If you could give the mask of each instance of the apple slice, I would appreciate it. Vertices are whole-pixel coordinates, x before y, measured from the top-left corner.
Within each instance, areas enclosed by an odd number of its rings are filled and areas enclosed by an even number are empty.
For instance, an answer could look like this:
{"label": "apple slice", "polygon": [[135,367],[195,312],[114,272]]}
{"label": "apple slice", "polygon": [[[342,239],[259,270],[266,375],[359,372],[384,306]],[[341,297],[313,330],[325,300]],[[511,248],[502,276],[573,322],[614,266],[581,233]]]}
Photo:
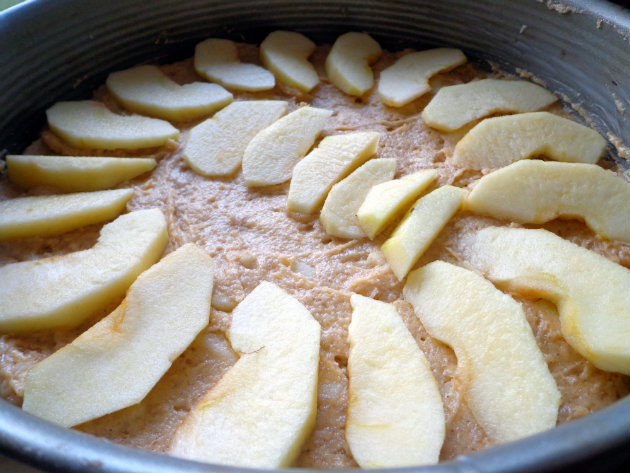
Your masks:
{"label": "apple slice", "polygon": [[403,291],[405,299],[413,305],[416,314],[430,335],[452,347],[457,358],[456,378],[461,382],[466,401],[477,421],[489,437],[498,442],[507,442],[553,428],[556,424],[561,397],[520,305],[512,298],[496,289],[492,284],[476,273],[441,261],[436,261],[410,273]]}
{"label": "apple slice", "polygon": [[53,186],[65,192],[93,191],[110,188],[144,173],[153,170],[157,164],[155,160],[150,158],[83,157],[56,156],[16,155],[8,155],[6,158],[9,180],[26,189],[42,186]]}
{"label": "apple slice", "polygon": [[614,263],[596,253],[576,245],[545,230],[489,227],[463,236],[461,241],[466,260],[500,287],[529,296],[547,299],[558,306],[562,333],[567,342],[583,356],[600,369],[630,375],[630,270]]}
{"label": "apple slice", "polygon": [[126,204],[133,195],[133,189],[119,189],[60,195],[34,196],[11,199],[0,202],[0,240],[38,236],[43,236],[59,234],[90,224],[102,222],[117,217],[125,208]]}
{"label": "apple slice", "polygon": [[219,85],[200,82],[195,82],[183,85],[178,84],[172,80],[157,67],[150,65],[144,65],[112,73],[108,77],[106,81],[107,87],[112,94],[125,108],[138,113],[176,121],[192,120],[212,113],[230,103],[233,99],[233,95]]}
{"label": "apple slice", "polygon": [[194,460],[235,466],[271,469],[289,466],[297,456],[303,443],[314,425],[316,412],[320,333],[320,326],[302,304],[272,283],[263,282],[234,309],[228,336],[234,350],[241,355],[239,360],[201,400],[177,430],[169,453]]}
{"label": "apple slice", "polygon": [[592,164],[549,162],[534,160],[517,162],[486,175],[477,182],[464,203],[464,208],[481,214],[522,223],[540,224],[559,217],[564,218],[577,217],[585,221],[588,226],[604,238],[622,240],[630,243],[630,184],[613,173]]}
{"label": "apple slice", "polygon": [[424,109],[421,116],[423,121],[430,127],[443,131],[450,132],[456,130],[473,121],[494,113],[515,113],[532,112],[550,105],[558,99],[553,94],[542,87],[526,81],[518,80],[511,80],[484,79],[463,84],[442,87]]}
{"label": "apple slice", "polygon": [[347,177],[332,187],[325,201],[320,215],[320,219],[326,231],[330,235],[345,238],[361,238],[366,235],[361,228],[357,216],[357,211],[370,189],[375,185],[393,179],[396,169],[396,160],[392,158],[382,158],[368,161]]}
{"label": "apple slice", "polygon": [[33,367],[26,375],[23,410],[64,427],[70,427],[127,407],[140,402],[167,371],[173,362],[190,344],[209,321],[214,266],[211,258],[193,244],[186,244],[140,275],[131,286],[123,303],[111,313],[72,342]]}
{"label": "apple slice", "polygon": [[489,118],[482,121],[469,131],[456,145],[452,159],[453,165],[481,170],[480,169],[503,167],[515,161],[542,154],[557,161],[590,163],[594,165],[603,154],[606,146],[606,140],[594,130],[565,118],[546,112],[531,112],[509,116]]}
{"label": "apple slice", "polygon": [[449,48],[438,48],[428,50],[409,53],[400,58],[392,65],[382,71],[380,77],[378,89],[380,97],[384,104],[395,107],[402,107],[431,90],[429,83],[429,78],[439,72],[447,71],[465,63],[467,59],[460,49]]}
{"label": "apple slice", "polygon": [[381,250],[397,278],[402,281],[412,267],[437,236],[446,224],[456,212],[467,193],[464,189],[446,185],[435,190],[418,200],[410,210],[388,240],[382,245]]}
{"label": "apple slice", "polygon": [[97,243],[90,249],[44,259],[8,264],[0,268],[0,332],[26,332],[56,328],[76,326],[122,296],[138,275],[159,259],[168,241],[166,221],[159,208],[132,212],[121,216],[103,227]]}
{"label": "apple slice", "polygon": [[390,223],[410,206],[413,200],[418,198],[421,193],[433,183],[437,176],[437,171],[433,169],[428,169],[411,174],[398,179],[378,184],[371,188],[357,212],[359,224],[367,236],[372,239]]}
{"label": "apple slice", "polygon": [[326,74],[331,82],[345,93],[356,96],[361,96],[371,89],[374,81],[371,67],[381,56],[382,50],[378,43],[368,35],[364,33],[350,32],[338,37],[327,57],[325,63]]}
{"label": "apple slice", "polygon": [[259,91],[271,89],[275,86],[275,79],[272,73],[262,67],[252,64],[239,62],[237,47],[235,43],[231,40],[210,38],[197,44],[194,57],[194,67],[198,74],[210,81],[215,82],[229,89],[244,91]]}
{"label": "apple slice", "polygon": [[285,114],[288,108],[287,102],[278,100],[253,100],[233,102],[210,118],[192,128],[187,142],[183,150],[183,157],[195,172],[203,176],[226,176],[235,173],[241,164],[244,152],[248,144],[258,132],[269,126]]}
{"label": "apple slice", "polygon": [[108,150],[115,149],[135,149],[162,146],[170,139],[177,139],[179,135],[179,130],[166,121],[137,115],[121,115],[111,112],[103,103],[87,100],[74,102],[58,102],[46,111],[49,126],[54,133],[69,144],[77,148],[100,149]]}
{"label": "apple slice", "polygon": [[437,463],[445,435],[445,418],[442,400],[439,389],[428,362],[393,305],[355,294],[350,297],[353,310],[349,331],[350,348],[348,362],[348,412],[346,422],[346,438],[353,456],[361,468],[393,468]]}
{"label": "apple slice", "polygon": [[260,55],[263,65],[274,74],[279,81],[305,92],[310,92],[319,82],[319,77],[313,65],[307,59],[315,51],[315,43],[300,33],[287,31],[274,31],[267,36],[260,46]]}
{"label": "apple slice", "polygon": [[294,168],[287,201],[287,207],[289,211],[311,214],[319,209],[331,188],[338,181],[375,154],[380,137],[378,132],[358,132],[339,135],[326,136],[316,148],[297,164]]}
{"label": "apple slice", "polygon": [[279,184],[284,182],[291,178],[294,165],[307,153],[322,130],[327,119],[332,115],[332,111],[306,106],[300,108],[281,118],[257,134],[248,144],[243,155],[242,165],[245,182],[247,186],[265,186]]}

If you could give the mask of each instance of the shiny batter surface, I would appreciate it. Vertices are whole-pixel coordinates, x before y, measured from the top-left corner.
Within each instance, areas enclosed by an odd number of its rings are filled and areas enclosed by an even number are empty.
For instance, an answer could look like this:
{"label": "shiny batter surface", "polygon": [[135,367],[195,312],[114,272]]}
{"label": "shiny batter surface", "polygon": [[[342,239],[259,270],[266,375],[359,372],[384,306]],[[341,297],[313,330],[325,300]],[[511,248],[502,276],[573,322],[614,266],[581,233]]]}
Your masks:
{"label": "shiny batter surface", "polygon": [[[210,179],[196,175],[181,158],[181,148],[193,123],[176,124],[182,131],[180,144],[172,143],[162,149],[130,154],[71,149],[47,130],[24,154],[126,155],[150,154],[160,161],[155,171],[120,186],[136,189],[127,209],[159,207],[168,219],[169,239],[167,253],[190,241],[207,250],[217,265],[210,323],[141,403],[82,425],[78,429],[131,446],[163,452],[185,415],[237,359],[223,335],[230,323],[230,311],[263,280],[272,281],[299,299],[322,326],[317,421],[314,429],[295,466],[325,468],[356,467],[344,437],[347,390],[348,325],[351,317],[350,296],[353,292],[395,304],[408,327],[429,360],[444,399],[447,433],[440,460],[447,460],[492,444],[475,420],[462,397],[453,351],[427,334],[408,303],[402,300],[402,288],[378,249],[385,238],[349,240],[327,237],[317,216],[286,213],[287,184],[255,189],[245,187],[241,173],[226,179]],[[397,158],[397,177],[430,167],[439,170],[438,184],[466,187],[482,176],[481,172],[454,168],[448,163],[455,144],[468,128],[448,135],[426,127],[418,116],[433,94],[429,94],[400,109],[384,107],[375,91],[360,99],[345,95],[327,81],[322,65],[329,48],[319,47],[312,59],[323,82],[309,95],[280,85],[268,92],[235,94],[237,99],[275,98],[288,101],[290,110],[304,103],[334,111],[321,136],[360,130],[378,131],[382,134],[377,157]],[[527,300],[514,296],[521,304],[562,396],[558,422],[565,422],[600,409],[629,393],[628,377],[600,371],[580,356],[562,339],[556,307],[542,300]],[[24,375],[28,368],[67,343],[116,306],[114,304],[78,328],[22,336],[0,335],[0,396],[18,405],[22,402]],[[95,225],[55,237],[0,242],[0,265],[75,251],[93,246],[101,226]],[[465,266],[464,253],[458,246],[459,236],[477,227],[510,224],[460,211],[446,227],[416,266],[439,259]],[[593,250],[626,267],[630,267],[630,245],[602,240],[578,221],[552,221],[544,227],[576,243]],[[433,78],[432,86],[449,85],[490,76],[469,64]],[[162,68],[180,84],[196,80],[191,59]],[[0,200],[27,194],[4,179],[0,183]],[[256,47],[240,45],[242,61],[258,63]],[[400,54],[385,53],[375,66],[376,73],[392,63]],[[94,94],[114,110],[120,110],[104,87]],[[54,189],[34,189],[30,194],[54,193]],[[549,111],[564,114],[557,104]]]}

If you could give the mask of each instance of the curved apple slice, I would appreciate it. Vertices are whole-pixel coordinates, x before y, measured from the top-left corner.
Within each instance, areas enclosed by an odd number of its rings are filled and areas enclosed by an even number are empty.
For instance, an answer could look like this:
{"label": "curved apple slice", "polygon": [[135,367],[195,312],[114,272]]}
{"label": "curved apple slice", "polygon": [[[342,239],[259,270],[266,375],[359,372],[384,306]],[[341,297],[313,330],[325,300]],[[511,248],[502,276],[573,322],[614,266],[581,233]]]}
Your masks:
{"label": "curved apple slice", "polygon": [[287,102],[278,100],[250,100],[234,102],[218,112],[212,117],[197,125],[191,129],[188,140],[183,150],[183,157],[196,173],[205,176],[224,176],[234,174],[241,164],[246,147],[257,133],[272,124],[286,113],[288,108]]}
{"label": "curved apple slice", "polygon": [[370,66],[378,60],[382,53],[380,45],[368,35],[364,33],[349,32],[338,37],[326,59],[325,64],[326,73],[331,82],[345,93],[356,96],[361,96],[372,88],[374,80],[372,70]]}
{"label": "curved apple slice", "polygon": [[139,274],[158,260],[166,245],[168,238],[165,218],[159,209],[149,209],[124,214],[102,228],[98,241],[91,249],[43,259],[10,264],[0,267],[0,331],[11,332],[27,332],[54,328],[75,326],[121,297]]}
{"label": "curved apple slice", "polygon": [[157,66],[143,65],[110,74],[106,81],[107,87],[112,94],[125,108],[138,113],[176,121],[190,120],[208,115],[230,103],[233,98],[232,94],[217,84],[210,84],[202,82],[195,82],[183,85],[179,85],[163,73]]}
{"label": "curved apple slice", "polygon": [[9,180],[18,185],[25,188],[31,188],[41,186],[52,186],[67,192],[92,191],[110,188],[144,173],[153,170],[157,164],[155,160],[150,158],[83,157],[58,156],[14,155],[10,155],[6,157]]}
{"label": "curved apple slice", "polygon": [[357,217],[361,228],[371,240],[390,223],[410,206],[413,200],[418,198],[421,193],[433,183],[437,176],[437,171],[433,169],[428,169],[404,176],[401,178],[376,185],[371,188],[357,212]]}
{"label": "curved apple slice", "polygon": [[561,396],[539,348],[520,304],[474,272],[440,261],[436,261],[410,273],[403,291],[405,299],[413,305],[416,314],[430,335],[452,347],[457,358],[457,377],[462,383],[467,403],[484,431],[494,440],[501,442],[511,441],[549,429],[556,425]]}
{"label": "curved apple slice", "polygon": [[141,274],[131,286],[123,303],[110,314],[67,345],[29,370],[26,378],[23,409],[39,417],[65,427],[70,427],[102,416],[140,402],[167,371],[173,362],[190,344],[201,330],[208,324],[213,280],[213,261],[207,254],[191,244],[181,247]]}
{"label": "curved apple slice", "polygon": [[592,164],[564,163],[533,160],[517,162],[486,175],[477,182],[464,203],[464,208],[473,212],[522,223],[540,224],[556,218],[581,218],[594,231],[605,238],[630,242],[630,184],[613,173]]}
{"label": "curved apple slice", "polygon": [[[264,281],[234,309],[228,336],[234,350],[240,353],[240,359],[202,399],[189,414],[177,430],[169,454],[205,462],[257,468],[277,468],[289,466],[297,456],[304,441],[310,433],[315,422],[320,338],[320,326],[303,305],[274,284]],[[273,435],[260,434],[271,431]]]}
{"label": "curved apple slice", "polygon": [[198,74],[229,89],[245,91],[259,91],[271,89],[275,86],[275,79],[273,74],[262,67],[252,64],[239,62],[237,46],[232,40],[210,38],[196,45],[194,59],[194,67]]}
{"label": "curved apple slice", "polygon": [[430,90],[429,78],[439,72],[447,71],[465,63],[467,59],[461,50],[449,48],[438,48],[429,50],[409,53],[399,59],[392,65],[382,71],[380,76],[378,89],[380,97],[384,104],[395,107],[401,107],[416,99]]}
{"label": "curved apple slice", "polygon": [[287,207],[289,211],[311,214],[321,206],[332,186],[350,172],[373,156],[378,146],[380,134],[376,132],[357,132],[325,137],[314,150],[309,153],[306,157],[298,162],[293,171],[287,202]]}
{"label": "curved apple slice", "polygon": [[396,160],[392,158],[382,158],[368,161],[344,179],[333,186],[325,200],[320,216],[321,221],[327,234],[343,238],[361,238],[366,235],[361,228],[357,216],[357,211],[370,189],[375,185],[393,179],[396,169]]}
{"label": "curved apple slice", "polygon": [[77,148],[100,149],[135,149],[162,146],[170,139],[176,139],[179,135],[179,130],[166,121],[135,115],[121,115],[113,113],[103,103],[87,100],[74,102],[58,102],[46,111],[49,126],[52,131],[69,144]]}
{"label": "curved apple slice", "polygon": [[0,202],[0,240],[15,238],[19,238],[60,234],[83,226],[111,219],[119,215],[124,209],[126,204],[133,195],[133,189],[119,189],[61,195],[35,196],[11,199]]}
{"label": "curved apple slice", "polygon": [[312,146],[322,130],[327,119],[332,115],[331,111],[308,106],[304,106],[279,119],[268,127],[259,132],[248,144],[243,155],[242,166],[246,186],[265,186],[279,184],[290,179],[296,162],[305,155]]}
{"label": "curved apple slice", "polygon": [[362,468],[390,468],[431,464],[437,463],[445,435],[445,418],[442,400],[439,389],[428,362],[393,305],[354,294],[350,298],[353,311],[349,331],[350,348],[348,362],[349,389],[348,412],[346,422],[346,438],[353,456]]}
{"label": "curved apple slice", "polygon": [[313,65],[307,60],[314,51],[316,46],[310,39],[300,33],[285,31],[274,31],[267,36],[260,46],[260,55],[263,65],[275,75],[278,80],[290,86],[309,93],[319,82],[319,77]]}
{"label": "curved apple slice", "polygon": [[452,159],[453,165],[481,170],[480,169],[503,167],[515,161],[542,154],[557,161],[590,163],[594,165],[603,154],[606,146],[606,140],[595,131],[568,119],[546,112],[531,112],[509,116],[489,118],[482,121],[469,131],[456,145]]}
{"label": "curved apple slice", "polygon": [[489,227],[463,236],[461,240],[464,255],[471,265],[481,271],[492,281],[501,287],[529,296],[545,298],[556,304],[559,312],[562,333],[567,342],[583,356],[601,369],[630,375],[630,270],[614,263],[594,252],[587,250],[542,229],[526,229]]}
{"label": "curved apple slice", "polygon": [[424,109],[421,116],[423,121],[429,126],[438,130],[450,132],[458,129],[470,122],[498,112],[507,113],[515,113],[532,112],[550,105],[558,99],[544,88],[530,82],[518,80],[514,81],[491,79],[484,79],[463,84],[442,87]]}

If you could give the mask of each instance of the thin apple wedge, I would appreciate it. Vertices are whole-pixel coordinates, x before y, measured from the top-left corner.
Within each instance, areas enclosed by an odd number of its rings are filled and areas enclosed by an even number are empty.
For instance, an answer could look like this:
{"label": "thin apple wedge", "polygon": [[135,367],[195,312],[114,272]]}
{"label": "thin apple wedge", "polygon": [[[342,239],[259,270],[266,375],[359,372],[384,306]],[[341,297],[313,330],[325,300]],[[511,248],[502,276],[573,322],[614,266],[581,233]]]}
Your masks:
{"label": "thin apple wedge", "polygon": [[464,208],[474,212],[516,222],[540,224],[556,218],[579,218],[602,237],[630,242],[630,184],[612,172],[592,164],[551,162],[536,160],[517,162],[486,175],[477,182],[464,203]]}
{"label": "thin apple wedge", "polygon": [[311,214],[320,208],[332,186],[337,182],[374,155],[378,146],[380,135],[376,132],[357,132],[347,134],[327,136],[319,143],[318,147],[313,150],[303,159],[298,162],[293,171],[287,202],[287,207],[289,211]]}
{"label": "thin apple wedge", "polygon": [[561,396],[539,348],[520,304],[474,272],[440,261],[435,261],[409,274],[403,293],[406,300],[412,304],[416,314],[430,335],[452,347],[457,358],[457,378],[462,384],[466,401],[477,421],[490,438],[498,442],[507,442],[550,429],[556,425]]}
{"label": "thin apple wedge", "polygon": [[437,463],[445,435],[445,418],[442,400],[439,389],[428,362],[393,305],[355,294],[350,297],[353,310],[349,331],[350,348],[348,362],[349,391],[348,410],[346,422],[346,438],[354,459],[363,468],[392,468],[433,464]]}
{"label": "thin apple wedge", "polygon": [[343,238],[361,238],[366,235],[361,228],[357,216],[357,212],[370,189],[376,185],[393,179],[396,169],[396,160],[392,158],[381,158],[368,161],[343,180],[333,186],[325,200],[320,216],[321,221],[326,231],[330,235]]}
{"label": "thin apple wedge", "polygon": [[34,196],[11,199],[0,202],[0,240],[38,236],[44,236],[60,234],[87,225],[102,222],[118,216],[125,208],[126,204],[133,195],[133,189],[110,190],[58,195]]}
{"label": "thin apple wedge", "polygon": [[320,335],[320,326],[307,309],[294,298],[272,283],[263,282],[234,309],[228,337],[234,350],[240,354],[239,360],[201,400],[177,430],[169,452],[174,455],[200,461],[237,466],[269,469],[289,466],[296,457],[314,425],[316,412]]}
{"label": "thin apple wedge", "polygon": [[319,78],[314,66],[307,60],[315,49],[315,43],[300,33],[287,31],[274,31],[267,36],[260,46],[260,55],[263,65],[274,74],[280,82],[305,92],[310,92],[319,82]]}
{"label": "thin apple wedge", "polygon": [[372,239],[397,217],[408,209],[412,202],[426,189],[433,183],[437,176],[437,171],[429,169],[404,176],[401,178],[376,185],[371,188],[357,212],[359,224],[367,236]]}
{"label": "thin apple wedge", "polygon": [[65,427],[70,427],[138,403],[143,399],[169,368],[174,360],[185,350],[209,321],[214,266],[211,258],[193,244],[187,244],[170,254],[140,275],[131,286],[123,303],[110,314],[82,334],[78,338],[32,368],[26,378],[23,409],[39,417]]}
{"label": "thin apple wedge", "polygon": [[66,156],[8,155],[6,159],[9,180],[21,187],[29,189],[40,186],[52,186],[66,192],[96,191],[113,187],[120,183],[138,176],[154,169],[157,164],[155,160],[151,158],[82,157]]}
{"label": "thin apple wedge", "polygon": [[160,209],[148,209],[124,214],[102,228],[98,241],[91,249],[38,260],[8,264],[0,268],[0,331],[22,333],[61,327],[71,327],[79,324],[121,297],[138,275],[159,259],[168,241],[166,222]]}
{"label": "thin apple wedge", "polygon": [[236,44],[231,40],[210,38],[197,44],[194,57],[194,67],[198,74],[210,81],[215,82],[229,89],[244,91],[259,91],[271,89],[275,86],[275,79],[273,74],[262,67],[252,64],[239,62]]}
{"label": "thin apple wedge", "polygon": [[233,99],[233,95],[219,85],[202,82],[195,82],[183,85],[178,84],[172,80],[157,67],[149,64],[109,74],[106,83],[107,87],[117,101],[129,110],[142,114],[174,121],[182,121],[195,119],[212,113],[230,103]]}
{"label": "thin apple wedge", "polygon": [[544,155],[557,161],[589,163],[594,165],[603,154],[606,146],[606,140],[594,130],[568,119],[546,112],[531,112],[507,116],[490,118],[483,120],[468,132],[456,145],[452,159],[453,165],[475,169],[482,169],[503,167],[516,161],[539,155]]}
{"label": "thin apple wedge", "polygon": [[328,110],[304,106],[281,118],[266,128],[260,131],[248,144],[243,155],[242,166],[246,186],[265,186],[279,184],[290,179],[295,165],[310,149],[323,128],[326,121],[333,113]]}
{"label": "thin apple wedge", "polygon": [[121,115],[113,113],[103,103],[88,100],[73,102],[58,102],[46,111],[49,126],[53,133],[74,147],[80,148],[109,150],[114,149],[136,149],[161,146],[171,139],[177,139],[179,135],[179,130],[163,120],[136,115]]}
{"label": "thin apple wedge", "polygon": [[532,112],[543,108],[558,100],[553,94],[542,87],[529,82],[520,80],[514,81],[491,79],[484,79],[467,83],[442,87],[424,109],[421,116],[424,123],[433,128],[448,132],[454,131],[471,122],[494,113],[517,113]]}
{"label": "thin apple wedge", "polygon": [[436,189],[418,200],[409,211],[390,237],[380,248],[397,278],[402,281],[409,271],[422,255],[459,208],[467,193],[464,189],[447,185]]}
{"label": "thin apple wedge", "polygon": [[614,263],[596,253],[576,245],[546,230],[490,227],[462,236],[462,251],[468,263],[482,272],[498,286],[528,296],[547,299],[558,306],[562,333],[567,342],[583,356],[600,369],[630,375],[630,274],[630,270]]}
{"label": "thin apple wedge", "polygon": [[378,60],[382,53],[381,47],[375,40],[365,33],[349,32],[338,37],[327,57],[325,63],[326,74],[331,82],[345,93],[356,96],[361,96],[372,88],[374,80],[372,70],[370,66]]}
{"label": "thin apple wedge", "polygon": [[447,71],[465,63],[467,59],[460,49],[449,48],[438,48],[428,50],[409,53],[400,58],[391,66],[382,71],[379,79],[378,92],[384,104],[394,107],[402,107],[431,90],[429,83],[429,78],[439,72]]}
{"label": "thin apple wedge", "polygon": [[203,176],[225,176],[234,174],[240,167],[246,147],[258,132],[267,127],[286,114],[288,107],[286,101],[274,100],[253,100],[234,102],[218,112],[212,117],[197,125],[191,129],[188,140],[183,150],[183,157],[195,172]]}

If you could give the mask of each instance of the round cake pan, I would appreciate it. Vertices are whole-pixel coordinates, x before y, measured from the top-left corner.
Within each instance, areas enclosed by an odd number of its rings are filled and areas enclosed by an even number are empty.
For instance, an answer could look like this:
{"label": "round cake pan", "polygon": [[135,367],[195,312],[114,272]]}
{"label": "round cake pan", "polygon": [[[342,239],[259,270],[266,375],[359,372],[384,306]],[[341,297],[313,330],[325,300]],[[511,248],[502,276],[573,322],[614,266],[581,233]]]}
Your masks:
{"label": "round cake pan", "polygon": [[[0,14],[0,63],[4,68],[0,83],[0,150],[19,154],[40,132],[45,120],[44,110],[58,100],[88,98],[94,88],[103,83],[109,72],[142,63],[163,63],[192,56],[195,43],[211,36],[258,43],[272,30],[282,29],[302,32],[317,42],[331,42],[344,31],[366,31],[375,37],[385,49],[449,46],[461,48],[469,58],[487,68],[495,65],[508,72],[526,74],[540,81],[574,107],[575,115],[609,137],[608,158],[627,168],[630,139],[630,71],[630,12],[612,4],[585,0],[480,0],[473,2],[462,0],[348,0],[344,1],[284,0],[259,1],[251,0],[152,0],[29,0]],[[426,472],[488,473],[582,471],[616,471],[630,460],[630,401],[628,397],[602,411],[529,438],[492,448],[438,466],[395,470]],[[0,452],[47,471],[122,473],[237,472],[243,469],[196,463],[131,449],[43,422],[0,399]]]}

